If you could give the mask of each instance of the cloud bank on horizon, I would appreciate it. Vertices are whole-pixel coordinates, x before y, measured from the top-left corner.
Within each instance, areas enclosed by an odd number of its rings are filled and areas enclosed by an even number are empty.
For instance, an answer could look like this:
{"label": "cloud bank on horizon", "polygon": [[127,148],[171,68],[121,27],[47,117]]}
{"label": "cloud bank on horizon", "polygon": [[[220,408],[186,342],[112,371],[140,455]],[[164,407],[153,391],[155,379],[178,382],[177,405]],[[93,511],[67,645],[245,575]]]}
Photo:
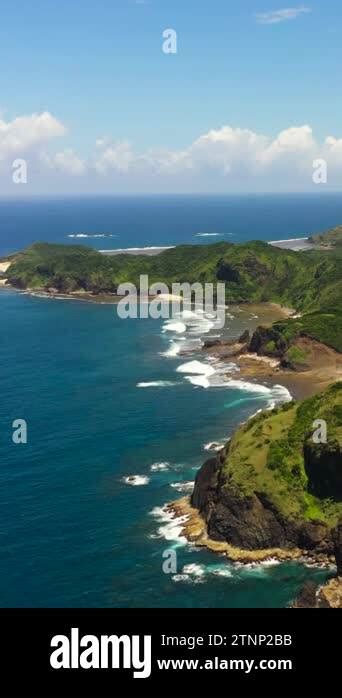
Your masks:
{"label": "cloud bank on horizon", "polygon": [[[311,125],[289,126],[274,136],[256,132],[250,129],[225,125],[202,134],[182,149],[153,148],[138,152],[129,140],[116,140],[112,138],[98,138],[87,157],[83,157],[70,147],[59,150],[52,147],[55,139],[68,133],[66,126],[49,112],[18,117],[8,122],[0,119],[0,184],[2,193],[65,193],[149,192],[244,191],[304,191],[312,189],[313,161],[324,158],[328,168],[328,184],[333,190],[342,186],[342,138],[329,134],[320,143],[315,137]],[[12,169],[15,158],[27,159],[28,166],[28,182],[26,186],[13,185]]]}

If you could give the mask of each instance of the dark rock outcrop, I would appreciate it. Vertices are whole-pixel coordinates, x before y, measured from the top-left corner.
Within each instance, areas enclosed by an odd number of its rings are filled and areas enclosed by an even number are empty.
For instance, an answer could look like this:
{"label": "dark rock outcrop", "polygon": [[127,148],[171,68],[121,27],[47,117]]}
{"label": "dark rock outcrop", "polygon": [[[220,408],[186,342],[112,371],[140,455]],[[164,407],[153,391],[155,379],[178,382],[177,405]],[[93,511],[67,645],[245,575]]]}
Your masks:
{"label": "dark rock outcrop", "polygon": [[228,343],[218,339],[205,339],[203,343],[203,347],[204,349],[208,349],[210,348],[223,346]]}
{"label": "dark rock outcrop", "polygon": [[192,506],[198,509],[204,516],[206,520],[208,519],[211,507],[214,501],[217,490],[217,473],[219,468],[220,462],[216,456],[207,460],[202,466],[196,475],[195,484],[191,500]]}
{"label": "dark rock outcrop", "polygon": [[224,540],[236,547],[250,550],[277,547],[296,546],[296,536],[291,527],[272,506],[266,498],[256,494],[246,497],[238,494],[227,487],[220,492],[211,513],[208,523],[208,535],[215,540]]}
{"label": "dark rock outcrop", "polygon": [[220,260],[217,265],[216,272],[216,276],[218,281],[231,282],[239,284],[240,280],[240,275],[239,271],[230,264],[224,260]]}
{"label": "dark rock outcrop", "polygon": [[276,357],[282,357],[289,346],[281,333],[273,327],[267,328],[260,325],[254,332],[249,345],[249,351],[262,355],[266,355]]}
{"label": "dark rock outcrop", "polygon": [[[207,531],[210,538],[217,541],[226,541],[236,547],[248,550],[271,548],[292,548],[296,547],[322,554],[333,554],[333,542],[327,526],[323,521],[310,521],[298,522],[286,519],[265,494],[261,492],[255,492],[248,496],[239,491],[227,479],[223,479],[221,465],[225,460],[229,452],[229,444],[218,453],[217,457],[209,458],[197,473],[191,504],[200,511],[207,524]],[[342,536],[341,531],[338,536]]]}
{"label": "dark rock outcrop", "polygon": [[241,335],[238,340],[239,343],[250,343],[250,334],[248,329],[246,329]]}
{"label": "dark rock outcrop", "polygon": [[342,518],[331,534],[333,545],[333,551],[336,561],[337,571],[337,575],[326,582],[326,583],[317,590],[317,585],[312,582],[307,582],[302,589],[293,604],[294,608],[342,608]]}
{"label": "dark rock outcrop", "polygon": [[311,438],[305,443],[304,450],[304,459],[305,469],[309,480],[308,485],[309,489],[315,496],[327,498],[342,499],[342,451],[337,439],[324,443],[315,444]]}
{"label": "dark rock outcrop", "polygon": [[317,520],[305,522],[300,526],[298,536],[298,543],[299,547],[310,551],[315,549],[317,553],[321,551],[323,552],[332,547],[329,538],[329,530],[327,526],[324,522]]}
{"label": "dark rock outcrop", "polygon": [[316,596],[317,590],[317,584],[311,581],[307,581],[304,585],[300,591],[296,599],[292,605],[295,608],[315,608],[317,600]]}
{"label": "dark rock outcrop", "polygon": [[337,575],[342,577],[342,519],[340,519],[337,526],[334,530],[332,534],[333,541],[334,547],[334,553],[336,561],[337,569]]}

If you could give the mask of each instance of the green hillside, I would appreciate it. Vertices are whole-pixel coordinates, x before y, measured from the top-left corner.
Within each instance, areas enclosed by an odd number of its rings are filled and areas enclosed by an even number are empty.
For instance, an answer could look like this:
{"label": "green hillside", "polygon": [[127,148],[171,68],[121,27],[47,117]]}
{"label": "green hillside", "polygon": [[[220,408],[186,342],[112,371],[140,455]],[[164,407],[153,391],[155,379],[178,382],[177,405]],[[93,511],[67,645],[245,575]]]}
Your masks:
{"label": "green hillside", "polygon": [[258,241],[237,245],[222,243],[199,246],[184,245],[167,250],[156,256],[138,256],[128,255],[106,256],[86,246],[71,246],[37,243],[18,254],[8,271],[8,279],[13,285],[24,288],[54,288],[66,292],[72,287],[93,292],[114,292],[121,281],[130,281],[138,285],[140,274],[149,274],[150,283],[161,280],[169,285],[173,282],[208,282],[225,281],[227,300],[242,302],[272,300],[295,305],[299,309],[315,310],[323,307],[333,309],[337,296],[335,283],[342,284],[342,276],[336,252],[328,252],[323,256],[317,251],[297,252],[281,249]]}
{"label": "green hillside", "polygon": [[342,224],[335,227],[324,232],[315,234],[309,237],[309,241],[313,243],[318,244],[322,246],[342,246]]}
{"label": "green hillside", "polygon": [[128,255],[106,256],[93,249],[81,245],[72,246],[37,243],[17,255],[6,273],[9,283],[20,289],[53,289],[65,293],[81,290],[91,293],[115,293],[120,283],[127,281],[134,283],[139,288],[140,274],[148,274],[150,284],[161,280],[170,287],[173,282],[225,282],[227,303],[272,301],[293,307],[305,314],[299,321],[288,321],[278,330],[287,333],[306,333],[342,351],[342,248],[321,252],[315,250],[302,252],[280,249],[263,242],[257,241],[237,245],[224,242],[207,245],[182,245],[155,256]]}
{"label": "green hillside", "polygon": [[[278,510],[287,518],[320,519],[333,527],[342,511],[342,383],[338,382],[322,393],[298,403],[292,402],[270,412],[263,412],[250,420],[236,431],[231,440],[219,477],[221,486],[237,491],[244,496],[249,496],[255,492],[265,494]],[[312,438],[314,420],[325,419],[327,426],[327,443],[315,444]]]}

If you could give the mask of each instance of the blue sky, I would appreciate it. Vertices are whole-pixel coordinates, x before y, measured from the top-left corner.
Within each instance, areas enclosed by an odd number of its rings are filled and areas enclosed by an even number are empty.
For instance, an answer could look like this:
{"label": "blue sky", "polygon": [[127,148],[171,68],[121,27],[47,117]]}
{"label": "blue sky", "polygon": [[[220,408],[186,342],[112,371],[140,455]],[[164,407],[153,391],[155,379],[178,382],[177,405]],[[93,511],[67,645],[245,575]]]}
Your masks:
{"label": "blue sky", "polygon": [[[117,185],[118,172],[122,191],[186,188],[190,191],[220,190],[269,189],[274,183],[275,170],[260,173],[250,162],[251,137],[240,135],[244,130],[267,139],[266,149],[285,130],[310,126],[314,144],[299,145],[299,156],[327,156],[325,141],[327,137],[336,139],[332,166],[335,188],[339,186],[336,158],[342,156],[341,91],[340,87],[342,6],[339,0],[308,0],[307,4],[288,0],[96,0],[1,0],[0,45],[1,66],[0,113],[0,160],[5,161],[8,153],[1,157],[1,131],[9,133],[14,129],[17,148],[16,157],[26,157],[32,165],[30,191],[38,191],[50,186],[60,192],[70,176],[68,189],[106,191]],[[210,151],[208,158],[204,157],[202,141],[194,156],[192,144],[213,130],[217,134],[211,141],[219,142],[222,127],[232,128],[232,133],[223,132],[223,146],[227,151],[223,161]],[[54,119],[40,140],[35,121],[23,122],[19,129],[36,129],[33,140],[19,142],[17,120],[46,112]],[[294,183],[305,190],[305,181],[280,166],[278,157],[276,171],[278,190],[288,190]],[[172,27],[177,33],[177,54],[166,54],[162,51],[163,31]],[[101,142],[102,157],[107,148],[109,153],[96,170],[99,154],[96,141]],[[227,139],[240,141],[232,154],[227,147]]]}

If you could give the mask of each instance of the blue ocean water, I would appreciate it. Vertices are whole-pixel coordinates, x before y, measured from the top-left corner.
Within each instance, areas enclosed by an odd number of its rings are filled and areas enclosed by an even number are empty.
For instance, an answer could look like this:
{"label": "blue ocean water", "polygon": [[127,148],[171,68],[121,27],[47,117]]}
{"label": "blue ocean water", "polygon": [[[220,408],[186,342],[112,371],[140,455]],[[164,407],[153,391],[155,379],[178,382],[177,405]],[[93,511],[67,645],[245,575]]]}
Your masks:
{"label": "blue ocean water", "polygon": [[[173,351],[182,342],[197,341],[202,328],[189,325],[183,331],[160,320],[120,320],[114,306],[66,300],[49,300],[2,289],[0,293],[1,340],[0,345],[0,560],[0,606],[231,607],[285,607],[308,577],[323,578],[326,573],[296,564],[273,565],[250,568],[233,566],[222,557],[187,546],[179,537],[179,523],[169,519],[162,506],[185,492],[206,456],[205,443],[225,440],[239,423],[280,396],[246,384],[223,388],[219,381],[207,389],[195,383],[198,377],[186,363],[204,360],[195,352],[187,358]],[[10,203],[0,205],[2,220],[2,252],[19,248],[38,238],[61,241],[66,231],[77,230],[108,230],[109,202],[101,220],[89,204],[88,219],[81,204],[67,201],[50,210],[47,202],[12,207],[12,227],[3,222],[10,219]],[[148,215],[146,202],[126,205],[127,225],[123,246],[175,243],[194,231],[216,228],[223,225],[223,202],[219,215],[211,201],[204,222],[198,210],[192,219],[193,203],[188,202],[187,233],[176,228],[186,201],[176,202],[174,217],[164,216],[160,200]],[[259,219],[254,212],[253,237],[261,237],[257,229],[270,216],[267,232],[270,238],[285,237],[285,228],[279,233],[278,222],[272,226],[269,202]],[[12,443],[12,421],[25,418],[28,425],[28,444]],[[171,548],[177,552],[177,570],[170,574],[163,573],[164,551]],[[113,219],[122,232],[124,225],[124,208],[121,202]],[[246,211],[242,207],[233,227],[243,229]],[[290,238],[305,232],[303,212],[300,229],[286,229]],[[339,222],[337,218],[322,223],[323,227]],[[252,208],[248,213],[252,227]],[[125,479],[135,475],[134,483]]]}
{"label": "blue ocean water", "polygon": [[[110,233],[112,238],[89,238],[78,240],[101,249],[149,246],[160,246],[187,243],[201,244],[224,239],[234,242],[254,239],[269,240],[299,237],[339,224],[342,219],[342,194],[299,195],[181,196],[92,197],[58,199],[0,200],[0,255],[4,255],[22,248],[38,240],[62,243],[76,243],[67,235],[83,233],[89,234]],[[218,233],[218,237],[199,237],[202,232]]]}

